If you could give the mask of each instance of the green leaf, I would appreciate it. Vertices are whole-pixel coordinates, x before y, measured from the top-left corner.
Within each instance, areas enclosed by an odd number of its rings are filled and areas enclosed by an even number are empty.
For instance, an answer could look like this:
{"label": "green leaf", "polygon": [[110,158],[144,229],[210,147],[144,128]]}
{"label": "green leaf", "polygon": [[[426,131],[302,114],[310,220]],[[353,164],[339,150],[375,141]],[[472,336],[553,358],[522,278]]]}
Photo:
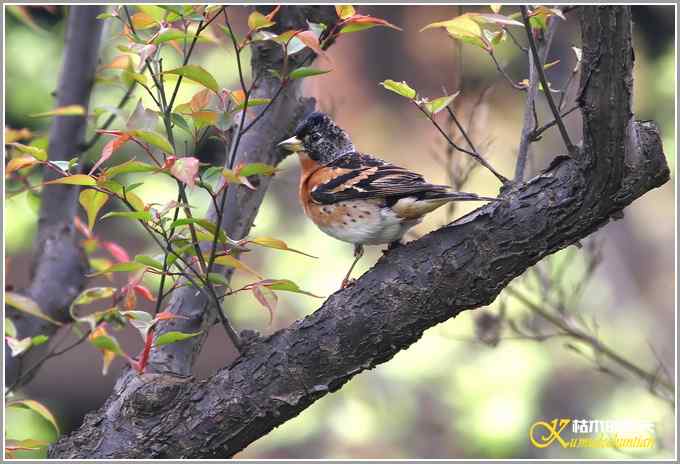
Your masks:
{"label": "green leaf", "polygon": [[[110,167],[104,171],[105,176],[110,179],[121,174],[135,173],[152,172],[157,171],[159,169],[145,162],[134,160],[129,160],[118,165]],[[127,191],[131,190],[128,186]]]}
{"label": "green leaf", "polygon": [[90,341],[92,345],[101,350],[110,351],[118,355],[123,355],[123,352],[118,342],[115,338],[108,335],[100,335],[91,339]]}
{"label": "green leaf", "polygon": [[152,214],[148,211],[141,211],[127,212],[129,211],[121,212],[118,211],[114,212],[110,212],[101,217],[101,220],[113,217],[120,217],[128,219],[137,220],[150,221],[152,218]]}
{"label": "green leaf", "polygon": [[260,237],[248,241],[248,243],[253,243],[260,246],[264,247],[293,252],[307,256],[312,258],[316,258],[316,257],[295,249],[290,248],[284,241],[278,239],[267,237]]}
{"label": "green leaf", "polygon": [[52,425],[58,436],[60,434],[60,430],[56,420],[52,413],[44,405],[34,400],[23,399],[25,400],[18,400],[10,402],[7,406],[10,407],[25,408],[30,410],[36,413]]}
{"label": "green leaf", "polygon": [[251,163],[240,166],[236,171],[236,175],[240,176],[247,177],[255,175],[259,175],[272,176],[277,171],[276,167],[268,164],[262,163]]}
{"label": "green leaf", "polygon": [[5,292],[5,303],[24,313],[31,315],[50,322],[61,327],[62,324],[45,314],[38,304],[33,299],[15,292]]}
{"label": "green leaf", "polygon": [[135,262],[142,264],[146,266],[154,268],[161,271],[163,270],[163,263],[149,256],[145,255],[136,255],[134,259]]}
{"label": "green leaf", "polygon": [[292,80],[297,79],[319,75],[327,73],[332,70],[325,70],[309,67],[301,67],[294,70],[290,73],[288,77]]}
{"label": "green leaf", "polygon": [[38,147],[26,145],[20,143],[16,143],[7,144],[14,147],[21,152],[29,155],[40,161],[47,161],[48,157],[46,150]]}
{"label": "green leaf", "polygon": [[131,272],[139,270],[145,267],[143,264],[135,262],[124,262],[115,264],[99,272],[92,274],[88,275],[88,277],[93,277],[105,274],[112,272]]}
{"label": "green leaf", "polygon": [[132,136],[142,140],[145,142],[158,148],[162,151],[166,153],[174,154],[174,150],[168,140],[162,135],[155,132],[142,130],[134,130],[130,132],[131,137]]}
{"label": "green leaf", "polygon": [[205,69],[197,65],[189,65],[164,72],[167,74],[175,74],[186,77],[186,78],[199,83],[213,91],[218,93],[218,84],[214,77]]}
{"label": "green leaf", "polygon": [[248,26],[250,30],[256,30],[264,28],[269,27],[276,23],[261,13],[257,11],[253,11],[248,18]]}
{"label": "green leaf", "polygon": [[48,117],[57,116],[80,116],[85,115],[85,110],[83,106],[79,105],[69,105],[67,106],[59,107],[53,110],[46,112],[38,113],[29,115],[29,117],[36,118]]}
{"label": "green leaf", "polygon": [[194,337],[200,335],[202,331],[191,333],[187,333],[175,331],[171,331],[164,333],[157,337],[153,345],[157,347],[174,343]]}
{"label": "green leaf", "polygon": [[49,340],[49,337],[41,334],[42,335],[38,335],[31,338],[31,342],[33,346],[37,346],[41,345],[45,343]]}
{"label": "green leaf", "polygon": [[434,100],[424,103],[425,108],[431,115],[435,115],[440,111],[444,109],[458,96],[459,92],[456,92],[455,94],[438,98]]}
{"label": "green leaf", "polygon": [[397,82],[393,80],[389,79],[380,83],[383,87],[406,98],[413,100],[416,96],[416,91],[409,86],[405,81]]}
{"label": "green leaf", "polygon": [[227,280],[225,276],[219,273],[211,272],[212,273],[208,273],[207,277],[208,281],[214,284],[229,286],[229,281]]}
{"label": "green leaf", "polygon": [[427,29],[441,27],[446,29],[451,38],[475,45],[486,50],[490,50],[490,45],[484,36],[482,30],[477,21],[473,19],[474,14],[466,13],[447,21],[438,22],[432,23],[422,28],[421,32]]}
{"label": "green leaf", "polygon": [[17,336],[17,332],[16,327],[11,319],[5,316],[4,321],[5,325],[4,326],[4,332],[5,336],[15,337]]}
{"label": "green leaf", "polygon": [[176,113],[172,113],[171,115],[171,119],[174,124],[178,127],[182,129],[190,135],[193,136],[193,134],[185,118],[181,115]]}
{"label": "green leaf", "polygon": [[180,29],[169,28],[158,35],[151,43],[158,44],[163,43],[168,41],[184,39],[185,35],[186,35],[184,31],[178,30]]}
{"label": "green leaf", "polygon": [[109,199],[109,195],[100,191],[92,189],[86,189],[81,192],[79,196],[79,202],[86,212],[88,220],[88,227],[90,231],[92,231],[95,223],[97,214]]}
{"label": "green leaf", "polygon": [[[247,102],[247,108],[252,108],[250,107],[265,105],[269,103],[272,99],[264,98],[251,98]],[[246,103],[245,101],[236,106],[230,111],[233,113],[242,110],[246,107]]]}
{"label": "green leaf", "polygon": [[131,86],[133,82],[136,82],[143,85],[147,85],[147,79],[145,75],[135,72],[127,70],[123,70],[121,74],[121,78],[123,82],[127,87]]}
{"label": "green leaf", "polygon": [[229,255],[221,255],[214,258],[214,263],[222,266],[231,267],[251,274],[261,279],[262,277],[259,273],[244,263],[233,256]]}
{"label": "green leaf", "polygon": [[287,279],[282,279],[278,280],[265,280],[260,283],[263,285],[265,285],[273,290],[291,292],[296,293],[303,294],[317,298],[322,298],[322,297],[300,289],[298,285],[292,281]]}
{"label": "green leaf", "polygon": [[94,186],[97,184],[95,178],[91,176],[84,174],[77,174],[73,175],[67,176],[54,180],[43,183],[46,185],[57,184],[77,185],[86,186]]}
{"label": "green leaf", "polygon": [[502,15],[497,14],[475,13],[467,13],[471,19],[477,22],[482,23],[486,23],[499,25],[504,26],[508,25],[517,26],[523,27],[523,23]]}
{"label": "green leaf", "polygon": [[352,5],[335,5],[336,12],[338,16],[341,20],[347,19],[355,15],[357,13],[356,12]]}
{"label": "green leaf", "polygon": [[110,298],[114,295],[117,289],[114,287],[93,287],[85,290],[79,294],[73,302],[72,306],[88,304],[98,300]]}

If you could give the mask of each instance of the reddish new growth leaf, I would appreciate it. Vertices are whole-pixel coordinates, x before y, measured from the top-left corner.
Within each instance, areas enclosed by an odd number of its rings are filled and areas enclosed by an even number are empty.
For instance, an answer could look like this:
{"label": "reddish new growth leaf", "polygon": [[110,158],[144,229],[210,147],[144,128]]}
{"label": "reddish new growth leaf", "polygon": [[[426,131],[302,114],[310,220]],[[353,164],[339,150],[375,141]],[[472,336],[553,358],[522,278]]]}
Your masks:
{"label": "reddish new growth leaf", "polygon": [[108,242],[102,242],[101,246],[107,250],[115,260],[121,263],[130,261],[130,257],[124,248],[114,242],[106,241]]}
{"label": "reddish new growth leaf", "polygon": [[346,33],[359,31],[378,26],[388,27],[402,32],[402,29],[392,24],[385,20],[366,15],[355,14],[341,22],[341,33]]}
{"label": "reddish new growth leaf", "polygon": [[107,143],[102,150],[101,155],[99,159],[92,168],[88,174],[92,175],[98,167],[112,156],[112,154],[128,141],[131,137],[127,134],[123,133]]}
{"label": "reddish new growth leaf", "polygon": [[170,171],[176,178],[185,183],[188,187],[192,188],[195,184],[197,174],[199,167],[199,159],[192,157],[184,157],[176,160],[171,167]]}
{"label": "reddish new growth leaf", "polygon": [[308,30],[297,33],[295,36],[308,47],[313,50],[316,54],[326,59],[327,61],[332,62],[330,58],[326,53],[321,47],[317,37],[312,31]]}
{"label": "reddish new growth leaf", "polygon": [[142,285],[134,285],[133,288],[136,293],[148,301],[153,302],[157,301],[149,289]]}

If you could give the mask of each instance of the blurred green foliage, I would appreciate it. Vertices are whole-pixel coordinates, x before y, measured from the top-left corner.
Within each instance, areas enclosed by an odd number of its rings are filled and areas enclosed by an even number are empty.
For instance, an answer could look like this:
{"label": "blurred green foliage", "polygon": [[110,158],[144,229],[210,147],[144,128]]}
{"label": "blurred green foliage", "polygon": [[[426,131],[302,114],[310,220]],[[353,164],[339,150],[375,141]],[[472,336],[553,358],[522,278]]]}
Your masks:
{"label": "blurred green foliage", "polygon": [[[339,392],[326,397],[245,450],[239,457],[411,458],[415,457],[516,458],[625,458],[629,455],[617,450],[563,450],[554,446],[543,451],[531,447],[526,436],[533,422],[572,415],[600,419],[642,419],[656,422],[662,448],[634,456],[663,458],[673,456],[674,411],[632,378],[617,379],[595,371],[583,358],[565,349],[562,341],[502,340],[497,348],[481,344],[475,337],[474,312],[468,312],[427,331],[417,343],[388,362],[356,377]],[[574,311],[599,316],[602,338],[641,364],[654,365],[647,343],[650,339],[670,351],[671,339],[655,339],[656,332],[672,321],[672,292],[675,284],[672,263],[663,259],[672,241],[672,187],[666,186],[663,191],[650,194],[659,201],[630,207],[629,227],[637,232],[636,241],[623,246],[646,247],[644,269],[651,269],[648,280],[635,282],[637,294],[622,299],[616,296],[634,278],[608,266],[596,273]],[[295,196],[297,177],[297,160],[286,160],[258,215],[252,236],[272,236],[285,240],[289,246],[319,257],[314,259],[291,253],[255,249],[244,259],[268,277],[292,279],[309,292],[327,296],[337,290],[342,274],[351,261],[351,246],[326,237],[300,215]],[[6,33],[6,124],[45,133],[47,121],[26,118],[27,114],[51,110],[61,54],[64,24],[63,20],[39,33],[8,17]],[[384,61],[403,57],[365,56],[356,53],[373,38],[363,35],[351,48],[340,45],[332,51],[337,68],[349,67],[353,81],[343,83],[368,102],[364,108],[368,124],[356,128],[356,139],[384,148],[384,157],[404,151],[411,135],[384,104],[376,81],[362,74],[362,65],[380,70]],[[637,49],[635,100],[638,119],[654,119],[661,125],[665,150],[675,177],[674,97],[675,51],[670,41],[660,59],[648,63],[645,49]],[[282,292],[273,326],[267,326],[268,314],[248,293],[227,299],[225,310],[236,326],[270,333],[315,310],[323,300]],[[6,252],[14,260],[28,260],[38,218],[23,194],[6,200]],[[200,48],[195,63],[205,67],[223,87],[235,87],[235,57],[226,44]],[[47,440],[55,439],[50,425],[29,410],[7,409],[8,438],[38,437]],[[112,219],[94,232],[124,243],[135,253],[157,254],[138,227]],[[174,184],[161,176],[136,176],[145,183],[137,191],[147,203],[174,200]],[[474,79],[488,79],[491,67],[484,56],[464,49],[465,71]],[[93,108],[115,105],[122,89],[98,84],[93,97]],[[374,263],[381,251],[372,248],[354,270],[357,277]],[[207,210],[209,197],[193,192],[190,199],[198,217]],[[450,11],[439,9],[428,17],[420,7],[405,7],[402,17],[421,14],[433,21]],[[623,266],[618,255],[627,252],[615,244],[606,249],[605,260],[613,259],[613,266]],[[199,88],[189,83],[182,86],[177,102],[187,101]],[[417,158],[422,170],[441,170],[430,157]],[[519,318],[526,310],[508,299],[508,314]],[[179,65],[177,55],[168,50],[164,57],[166,69]],[[507,43],[499,53],[510,62],[519,53]],[[138,155],[132,145],[117,153],[119,159]],[[105,40],[105,62],[111,61],[111,39]],[[248,283],[248,277],[236,273],[234,287]],[[322,80],[315,84],[330,93],[333,86]],[[88,155],[94,160],[101,149],[102,141]],[[150,97],[138,92],[146,106],[153,106]],[[647,226],[651,217],[658,223],[654,232]],[[571,250],[564,250],[554,257],[557,263]],[[576,275],[582,267],[578,260],[570,272]],[[498,301],[483,311],[498,312]],[[495,121],[512,118],[500,111]],[[402,34],[417,35],[417,31],[407,27]],[[440,37],[442,48],[450,44],[444,36]],[[540,302],[541,295],[533,291],[530,295]],[[607,228],[597,235],[608,237]],[[405,59],[400,69],[410,66]]]}

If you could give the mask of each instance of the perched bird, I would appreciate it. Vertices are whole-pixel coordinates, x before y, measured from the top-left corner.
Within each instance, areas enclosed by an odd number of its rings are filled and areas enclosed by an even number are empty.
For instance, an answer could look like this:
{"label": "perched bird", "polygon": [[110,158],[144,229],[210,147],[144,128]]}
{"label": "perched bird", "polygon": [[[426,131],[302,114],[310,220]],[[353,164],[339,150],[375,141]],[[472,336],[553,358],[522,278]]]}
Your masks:
{"label": "perched bird", "polygon": [[356,150],[347,133],[335,124],[328,115],[314,112],[300,123],[292,137],[279,143],[279,148],[298,153],[302,169],[299,186],[299,197],[305,213],[323,232],[337,239],[354,244],[354,261],[342,283],[342,288],[347,287],[352,270],[363,254],[363,245],[390,244],[389,249],[399,245],[400,240],[407,231],[421,221],[424,215],[451,201],[497,201],[497,198],[482,197],[472,193],[456,192],[447,186],[430,184],[421,175]]}

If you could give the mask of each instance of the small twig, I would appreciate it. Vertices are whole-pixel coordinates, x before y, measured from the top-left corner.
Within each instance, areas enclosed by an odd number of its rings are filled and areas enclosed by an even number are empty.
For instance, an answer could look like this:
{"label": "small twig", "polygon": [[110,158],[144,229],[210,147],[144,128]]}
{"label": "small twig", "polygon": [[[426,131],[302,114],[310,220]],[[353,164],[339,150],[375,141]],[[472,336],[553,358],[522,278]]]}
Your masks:
{"label": "small twig", "polygon": [[[531,133],[530,138],[533,142],[539,140],[541,136],[544,132],[557,124],[557,121],[554,119],[548,123],[536,129]],[[576,110],[581,108],[577,105],[562,113],[561,116],[563,119]]]}
{"label": "small twig", "polygon": [[430,121],[451,146],[452,146],[457,150],[467,154],[472,157],[486,168],[493,173],[496,178],[502,183],[505,184],[509,182],[509,180],[499,173],[481,156],[477,153],[463,148],[456,144],[427,111],[414,101],[413,103]]}
{"label": "small twig", "polygon": [[537,72],[550,108],[555,119],[561,135],[569,154],[573,156],[576,152],[576,148],[572,143],[563,121],[552,97],[545,74],[544,70],[541,64],[530,24],[526,6],[519,6],[522,16],[534,61],[534,66]]}
{"label": "small twig", "polygon": [[489,50],[488,52],[494,63],[497,69],[501,74],[515,90],[526,91],[526,87],[519,84],[514,81],[511,76],[509,76],[505,70],[498,61],[493,50]]}
{"label": "small twig", "polygon": [[506,291],[532,311],[551,323],[570,336],[587,344],[596,352],[647,382],[655,381],[657,384],[662,386],[670,392],[674,392],[674,387],[671,383],[659,378],[653,373],[649,372],[626,359],[615,351],[592,336],[574,327],[567,323],[558,316],[534,303],[522,293],[511,286],[507,286]]}

